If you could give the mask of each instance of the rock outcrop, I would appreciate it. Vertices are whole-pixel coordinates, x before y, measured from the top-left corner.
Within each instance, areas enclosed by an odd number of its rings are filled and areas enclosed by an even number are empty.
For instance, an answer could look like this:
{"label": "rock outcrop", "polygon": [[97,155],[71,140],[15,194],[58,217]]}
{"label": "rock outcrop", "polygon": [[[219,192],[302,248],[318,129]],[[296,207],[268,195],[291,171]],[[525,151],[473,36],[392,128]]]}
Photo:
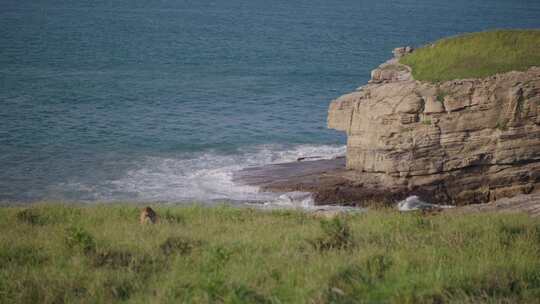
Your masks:
{"label": "rock outcrop", "polygon": [[535,194],[523,195],[517,195],[510,198],[502,198],[490,203],[484,204],[477,204],[464,206],[460,208],[447,209],[443,210],[447,212],[460,213],[489,212],[506,213],[525,213],[532,217],[540,218],[540,193],[533,193]]}
{"label": "rock outcrop", "polygon": [[354,92],[340,97],[331,103],[328,116],[328,127],[347,132],[348,137],[346,165],[350,181],[360,183],[367,178],[371,184],[390,193],[420,193],[434,202],[456,204],[482,203],[537,190],[540,177],[540,67],[534,67],[522,72],[510,72],[481,79],[467,79],[435,83],[415,81],[408,66],[400,64],[398,58],[412,51],[409,47],[395,50],[396,58],[385,63],[372,72],[372,79]]}

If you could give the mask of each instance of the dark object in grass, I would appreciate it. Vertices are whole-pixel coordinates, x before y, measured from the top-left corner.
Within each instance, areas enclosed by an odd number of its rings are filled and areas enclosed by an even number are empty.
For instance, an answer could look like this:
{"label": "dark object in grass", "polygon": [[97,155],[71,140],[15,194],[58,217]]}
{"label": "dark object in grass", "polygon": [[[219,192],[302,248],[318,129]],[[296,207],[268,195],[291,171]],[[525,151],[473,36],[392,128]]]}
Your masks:
{"label": "dark object in grass", "polygon": [[45,254],[41,248],[37,248],[29,245],[17,245],[15,246],[5,246],[0,247],[0,265],[4,266],[13,264],[19,266],[35,266],[40,265],[47,261],[48,257]]}
{"label": "dark object in grass", "polygon": [[193,249],[201,245],[201,242],[182,237],[168,237],[160,246],[161,252],[165,255],[169,255],[176,254],[185,255],[190,254]]}
{"label": "dark object in grass", "polygon": [[163,270],[167,264],[167,260],[160,257],[128,251],[124,249],[120,250],[116,249],[108,249],[86,254],[92,266],[96,268],[103,268],[129,270],[130,272],[134,272],[138,274],[139,278],[144,279],[155,273]]}
{"label": "dark object in grass", "polygon": [[125,281],[117,281],[109,280],[105,282],[104,287],[108,294],[114,299],[124,301],[129,299],[131,295],[134,290],[134,288],[130,282],[123,280]]}
{"label": "dark object in grass", "polygon": [[40,215],[36,209],[28,208],[27,208],[17,212],[16,216],[18,221],[32,225],[42,225],[46,224],[46,223],[45,219],[41,216]]}
{"label": "dark object in grass", "polygon": [[127,251],[111,250],[97,252],[91,255],[92,262],[93,266],[98,267],[102,267],[106,266],[115,269],[115,268],[126,267],[130,266],[133,259],[133,254]]}
{"label": "dark object in grass", "polygon": [[308,242],[319,251],[323,251],[335,249],[347,249],[352,247],[354,243],[352,237],[349,226],[345,220],[336,217],[330,220],[322,220],[320,223],[322,229],[325,235],[314,240]]}

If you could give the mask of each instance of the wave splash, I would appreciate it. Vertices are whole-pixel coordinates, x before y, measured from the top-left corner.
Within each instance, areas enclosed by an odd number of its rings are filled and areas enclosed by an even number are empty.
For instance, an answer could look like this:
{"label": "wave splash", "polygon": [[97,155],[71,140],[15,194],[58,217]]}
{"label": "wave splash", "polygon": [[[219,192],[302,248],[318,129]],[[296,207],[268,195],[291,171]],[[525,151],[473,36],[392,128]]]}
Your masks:
{"label": "wave splash", "polygon": [[302,207],[306,208],[313,205],[313,201],[309,193],[295,192],[282,194],[276,193],[260,192],[258,187],[235,184],[232,180],[233,173],[247,167],[295,161],[302,158],[330,159],[345,155],[346,146],[316,145],[301,145],[288,148],[276,145],[266,145],[253,147],[236,154],[221,154],[213,152],[205,152],[192,155],[184,155],[177,157],[146,157],[127,172],[119,179],[102,182],[102,185],[92,187],[78,183],[63,186],[70,187],[71,191],[92,189],[92,200],[101,201],[119,201],[124,200],[154,202],[193,202],[214,203],[218,202],[245,203],[263,203],[267,205]]}

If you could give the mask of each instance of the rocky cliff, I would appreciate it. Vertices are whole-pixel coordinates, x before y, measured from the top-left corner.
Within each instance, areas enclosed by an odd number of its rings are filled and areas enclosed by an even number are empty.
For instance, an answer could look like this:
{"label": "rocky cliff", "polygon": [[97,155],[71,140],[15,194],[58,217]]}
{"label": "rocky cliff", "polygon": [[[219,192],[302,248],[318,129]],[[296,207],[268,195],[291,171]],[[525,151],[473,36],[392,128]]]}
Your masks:
{"label": "rocky cliff", "polygon": [[417,192],[434,201],[458,204],[481,203],[537,190],[540,177],[540,67],[534,67],[522,72],[510,72],[481,79],[467,79],[435,83],[414,81],[409,67],[399,63],[399,58],[412,50],[401,48],[395,50],[395,58],[383,64],[372,72],[372,79],[354,92],[340,97],[331,103],[328,116],[328,127],[347,132],[348,137],[346,166],[349,172],[344,174],[349,182],[357,182],[367,191],[370,186],[380,192],[397,193]]}

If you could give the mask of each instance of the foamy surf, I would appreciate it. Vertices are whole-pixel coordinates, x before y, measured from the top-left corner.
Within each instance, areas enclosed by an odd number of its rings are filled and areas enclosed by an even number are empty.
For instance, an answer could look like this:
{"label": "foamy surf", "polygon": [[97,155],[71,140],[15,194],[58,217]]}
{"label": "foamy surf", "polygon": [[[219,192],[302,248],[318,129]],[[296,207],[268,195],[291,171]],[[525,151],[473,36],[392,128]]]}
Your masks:
{"label": "foamy surf", "polygon": [[207,152],[189,155],[180,155],[176,157],[147,157],[136,163],[118,179],[101,181],[97,184],[91,185],[80,183],[64,183],[59,188],[69,192],[84,192],[91,201],[114,201],[165,202],[179,203],[188,202],[215,203],[219,202],[240,203],[251,203],[265,208],[275,206],[282,208],[314,208],[313,200],[310,194],[301,192],[279,193],[261,192],[258,187],[239,184],[233,181],[233,173],[252,166],[262,166],[271,164],[292,162],[308,158],[330,159],[345,155],[346,146],[316,145],[300,145],[289,148],[277,145],[266,145],[243,149],[241,153],[229,154],[222,154],[214,152]]}
{"label": "foamy surf", "polygon": [[270,201],[265,202],[262,205],[258,204],[257,205],[253,204],[251,205],[263,209],[299,209],[311,212],[325,211],[324,212],[331,211],[347,212],[354,213],[367,211],[363,208],[345,206],[333,205],[315,205],[314,200],[311,193],[305,192],[294,191],[281,194],[278,198]]}
{"label": "foamy surf", "polygon": [[265,206],[289,207],[294,208],[302,208],[306,209],[314,207],[314,201],[311,194],[312,193],[295,191],[296,192],[289,192],[279,195],[279,198],[264,203]]}

